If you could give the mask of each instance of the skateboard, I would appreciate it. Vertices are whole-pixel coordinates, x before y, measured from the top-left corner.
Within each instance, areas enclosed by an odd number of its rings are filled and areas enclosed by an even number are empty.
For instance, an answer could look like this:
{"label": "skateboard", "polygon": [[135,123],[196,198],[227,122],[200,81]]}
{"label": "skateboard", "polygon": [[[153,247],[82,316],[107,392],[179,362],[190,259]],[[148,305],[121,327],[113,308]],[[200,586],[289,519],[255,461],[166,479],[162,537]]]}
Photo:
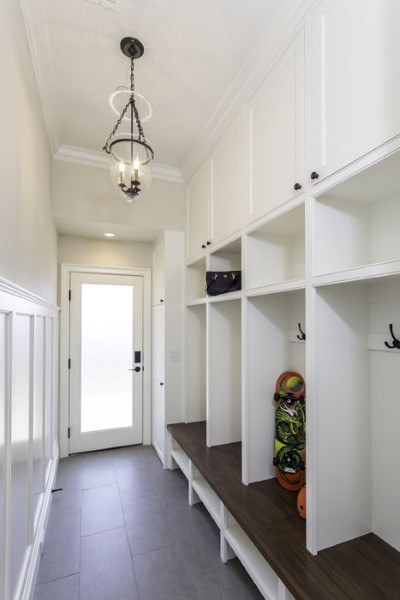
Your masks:
{"label": "skateboard", "polygon": [[276,468],[277,481],[286,489],[294,491],[300,490],[305,482],[305,430],[306,426],[305,405],[305,384],[301,375],[295,372],[288,371],[281,374],[278,378],[274,395],[275,407],[275,456],[272,462]]}

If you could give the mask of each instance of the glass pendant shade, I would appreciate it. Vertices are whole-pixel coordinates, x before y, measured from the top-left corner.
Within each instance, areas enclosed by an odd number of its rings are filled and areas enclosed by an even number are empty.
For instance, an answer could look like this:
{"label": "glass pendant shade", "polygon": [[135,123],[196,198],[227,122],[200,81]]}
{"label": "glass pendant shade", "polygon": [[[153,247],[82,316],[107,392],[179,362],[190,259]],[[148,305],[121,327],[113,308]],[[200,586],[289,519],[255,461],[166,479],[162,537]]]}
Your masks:
{"label": "glass pendant shade", "polygon": [[110,170],[112,185],[125,197],[128,202],[132,202],[139,194],[143,194],[151,184],[152,176],[152,170],[151,165],[153,157],[153,152],[150,146],[142,141],[138,141],[137,137],[126,134],[121,134],[115,137],[110,145],[110,157],[111,161]]}

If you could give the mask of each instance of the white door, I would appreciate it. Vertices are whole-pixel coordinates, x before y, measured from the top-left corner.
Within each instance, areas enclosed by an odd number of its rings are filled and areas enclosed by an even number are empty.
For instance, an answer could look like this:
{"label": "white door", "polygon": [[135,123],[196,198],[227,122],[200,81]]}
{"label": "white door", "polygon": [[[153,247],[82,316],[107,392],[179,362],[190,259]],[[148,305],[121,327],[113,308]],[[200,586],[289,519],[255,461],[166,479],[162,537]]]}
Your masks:
{"label": "white door", "polygon": [[71,273],[70,334],[70,453],[142,443],[142,399],[143,361],[142,305],[143,301],[142,278],[138,276],[80,273]]}
{"label": "white door", "polygon": [[398,32],[400,16],[400,3],[396,0],[323,0],[311,18],[310,78],[311,84],[311,162],[309,166],[310,174],[314,171],[320,176],[312,182],[318,182],[371,151],[400,133],[400,88],[398,75],[400,67],[400,38]]}

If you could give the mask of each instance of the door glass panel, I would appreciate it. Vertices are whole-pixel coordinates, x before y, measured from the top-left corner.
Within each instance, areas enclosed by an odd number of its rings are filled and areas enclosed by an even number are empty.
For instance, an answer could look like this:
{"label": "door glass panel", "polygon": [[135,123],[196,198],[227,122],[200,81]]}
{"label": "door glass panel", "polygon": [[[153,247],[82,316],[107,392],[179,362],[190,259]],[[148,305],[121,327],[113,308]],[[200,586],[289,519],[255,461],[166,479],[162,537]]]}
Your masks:
{"label": "door glass panel", "polygon": [[132,366],[133,294],[132,286],[92,284],[82,284],[81,397],[81,433],[132,426],[132,372],[128,369]]}

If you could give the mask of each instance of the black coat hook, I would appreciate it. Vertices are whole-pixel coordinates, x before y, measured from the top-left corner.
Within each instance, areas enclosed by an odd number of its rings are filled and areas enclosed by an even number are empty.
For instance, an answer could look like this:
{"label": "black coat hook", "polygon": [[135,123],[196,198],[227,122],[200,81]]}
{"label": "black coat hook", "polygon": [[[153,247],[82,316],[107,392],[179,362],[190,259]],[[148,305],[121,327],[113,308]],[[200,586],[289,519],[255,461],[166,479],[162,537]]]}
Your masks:
{"label": "black coat hook", "polygon": [[398,340],[395,336],[393,332],[393,324],[389,324],[389,328],[392,338],[393,342],[394,343],[390,344],[386,341],[385,342],[386,347],[400,349],[400,340]]}
{"label": "black coat hook", "polygon": [[302,324],[298,323],[298,327],[301,335],[297,335],[297,337],[300,341],[304,341],[306,339],[306,335],[302,330],[301,325]]}

